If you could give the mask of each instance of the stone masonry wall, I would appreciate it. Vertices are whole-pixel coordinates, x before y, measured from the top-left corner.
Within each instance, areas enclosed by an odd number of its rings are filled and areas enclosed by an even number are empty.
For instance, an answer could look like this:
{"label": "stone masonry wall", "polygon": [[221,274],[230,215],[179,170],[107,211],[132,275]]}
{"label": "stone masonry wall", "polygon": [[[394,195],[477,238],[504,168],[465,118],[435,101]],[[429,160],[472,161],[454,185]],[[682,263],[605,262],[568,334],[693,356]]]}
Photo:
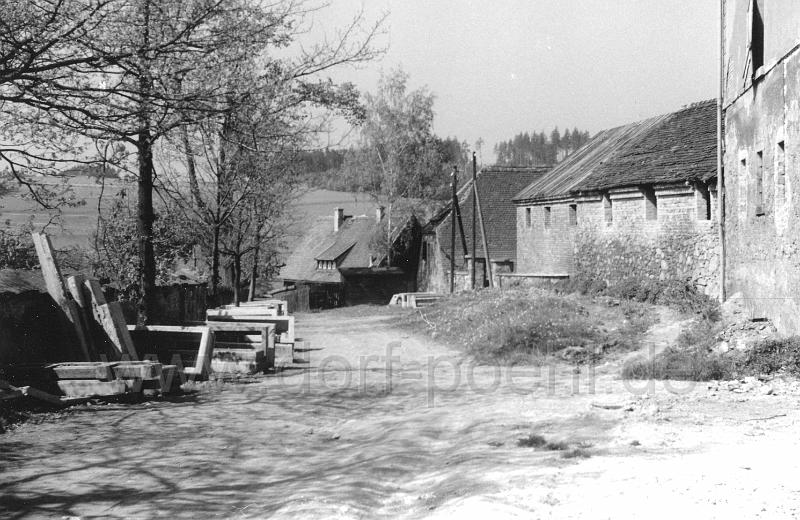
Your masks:
{"label": "stone masonry wall", "polygon": [[725,183],[726,289],[728,296],[740,295],[753,318],[770,318],[780,333],[800,334],[800,188],[800,65],[800,52],[795,51],[769,71],[756,85],[725,107]]}
{"label": "stone masonry wall", "polygon": [[[606,222],[604,205],[599,196],[531,206],[531,227],[526,226],[526,207],[518,207],[518,257],[523,262],[518,272],[553,275],[564,273],[576,278],[601,281],[609,285],[647,280],[660,281],[687,281],[703,293],[716,296],[719,290],[719,257],[718,238],[714,220],[705,220],[705,203],[693,188],[687,186],[657,187],[657,219],[647,220],[645,198],[639,189],[611,190],[613,221]],[[544,225],[545,206],[550,208],[550,225]],[[577,222],[569,218],[572,204],[576,209]],[[712,209],[715,203],[713,193],[710,202]]]}

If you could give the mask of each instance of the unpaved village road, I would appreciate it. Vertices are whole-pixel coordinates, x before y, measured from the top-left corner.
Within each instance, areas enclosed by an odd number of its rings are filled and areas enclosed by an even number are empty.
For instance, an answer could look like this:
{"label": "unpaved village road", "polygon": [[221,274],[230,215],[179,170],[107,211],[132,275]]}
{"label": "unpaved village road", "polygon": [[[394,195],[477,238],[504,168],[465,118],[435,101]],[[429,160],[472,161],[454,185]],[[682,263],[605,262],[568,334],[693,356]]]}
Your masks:
{"label": "unpaved village road", "polygon": [[[651,396],[638,395],[647,383],[626,386],[618,377],[621,359],[596,368],[594,378],[565,364],[549,369],[456,366],[457,354],[429,339],[392,328],[393,315],[355,316],[354,311],[300,315],[297,329],[319,349],[311,352],[310,370],[295,370],[247,384],[207,386],[198,393],[167,402],[80,408],[64,417],[24,425],[0,437],[0,517],[5,518],[363,518],[726,518],[789,518],[800,516],[800,431],[796,397],[712,393],[704,386],[656,383]],[[580,448],[590,457],[564,458],[564,452],[517,446],[517,440],[533,433]],[[389,342],[397,342],[389,372],[384,358]],[[674,333],[663,324],[650,337]]]}

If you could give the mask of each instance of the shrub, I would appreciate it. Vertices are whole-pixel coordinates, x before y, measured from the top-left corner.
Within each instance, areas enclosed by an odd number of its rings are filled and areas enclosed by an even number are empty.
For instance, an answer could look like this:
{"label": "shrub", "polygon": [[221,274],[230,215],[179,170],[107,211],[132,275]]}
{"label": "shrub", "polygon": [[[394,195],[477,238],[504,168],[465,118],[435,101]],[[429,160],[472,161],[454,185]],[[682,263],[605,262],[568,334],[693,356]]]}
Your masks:
{"label": "shrub", "polygon": [[529,447],[538,448],[543,446],[547,444],[546,440],[543,436],[536,434],[531,434],[527,437],[518,439],[517,445],[521,447]]}
{"label": "shrub", "polygon": [[794,336],[789,338],[765,340],[757,343],[747,350],[739,354],[737,362],[740,377],[766,375],[782,371],[794,375],[800,375],[800,337]]}
{"label": "shrub", "polygon": [[705,320],[717,321],[721,318],[718,301],[697,291],[689,280],[666,280],[662,281],[641,276],[629,276],[621,279],[610,285],[603,280],[593,279],[579,275],[564,281],[554,284],[553,288],[557,293],[564,294],[573,293],[595,295],[604,295],[617,298],[668,306],[682,312],[696,314]]}

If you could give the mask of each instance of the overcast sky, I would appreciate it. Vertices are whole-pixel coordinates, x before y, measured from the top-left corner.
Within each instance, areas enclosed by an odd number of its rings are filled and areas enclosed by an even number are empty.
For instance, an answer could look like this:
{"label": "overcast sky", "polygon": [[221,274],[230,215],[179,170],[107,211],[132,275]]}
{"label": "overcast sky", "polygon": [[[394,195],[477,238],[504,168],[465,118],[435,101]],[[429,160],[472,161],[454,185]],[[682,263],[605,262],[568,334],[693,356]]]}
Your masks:
{"label": "overcast sky", "polygon": [[315,31],[343,25],[363,6],[371,20],[388,11],[386,43],[388,51],[383,59],[360,70],[348,70],[336,79],[349,78],[363,90],[374,91],[381,71],[401,67],[410,74],[411,87],[427,86],[436,96],[436,133],[441,136],[455,136],[472,144],[481,136],[485,141],[487,150],[500,140],[508,139],[518,132],[548,130],[554,126],[587,129],[593,132],[678,109],[687,104],[717,96],[718,0],[364,0],[331,0],[331,6],[316,16]]}

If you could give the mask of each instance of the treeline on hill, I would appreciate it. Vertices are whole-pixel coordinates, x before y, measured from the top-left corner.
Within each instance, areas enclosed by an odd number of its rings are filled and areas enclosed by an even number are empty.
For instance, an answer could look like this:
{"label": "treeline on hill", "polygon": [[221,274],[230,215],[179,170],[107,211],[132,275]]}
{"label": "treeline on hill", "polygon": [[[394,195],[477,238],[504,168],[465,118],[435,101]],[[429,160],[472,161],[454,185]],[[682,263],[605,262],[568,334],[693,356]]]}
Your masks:
{"label": "treeline on hill", "polygon": [[521,133],[515,135],[512,139],[495,144],[494,150],[497,156],[497,164],[523,166],[543,165],[554,164],[561,161],[568,155],[579,148],[589,140],[590,136],[589,131],[582,131],[575,127],[571,132],[568,128],[562,136],[557,126],[550,134],[549,139],[545,132]]}
{"label": "treeline on hill", "polygon": [[[356,148],[330,149],[306,151],[300,154],[299,161],[305,174],[304,181],[309,187],[323,189],[352,192],[374,192],[375,179],[365,173],[356,160],[360,150]],[[441,138],[433,135],[430,140],[432,160],[432,165],[427,174],[416,179],[418,186],[410,191],[420,198],[439,200],[449,197],[450,177],[453,164],[464,165],[469,161],[469,145],[453,137]]]}

